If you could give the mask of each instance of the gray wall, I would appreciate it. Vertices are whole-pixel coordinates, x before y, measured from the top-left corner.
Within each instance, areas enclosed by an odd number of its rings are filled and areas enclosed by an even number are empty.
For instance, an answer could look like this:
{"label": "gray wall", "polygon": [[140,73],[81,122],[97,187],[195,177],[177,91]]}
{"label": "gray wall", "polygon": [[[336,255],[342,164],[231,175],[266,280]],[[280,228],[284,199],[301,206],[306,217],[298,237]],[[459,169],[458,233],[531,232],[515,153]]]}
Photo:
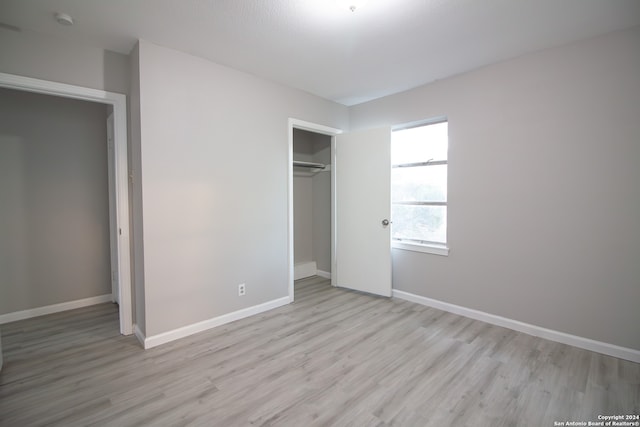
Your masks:
{"label": "gray wall", "polygon": [[[294,237],[294,263],[297,264],[314,261],[313,234],[313,181],[311,176],[299,176],[294,169],[293,185]],[[313,147],[312,134],[298,129],[293,129],[293,159],[297,161],[313,162]]]}
{"label": "gray wall", "polygon": [[134,288],[132,291],[134,312],[134,323],[143,334],[146,330],[145,321],[145,310],[144,279],[144,244],[141,234],[143,223],[141,190],[142,186],[141,175],[141,153],[140,148],[141,140],[140,117],[141,119],[140,101],[139,47],[137,43],[130,55],[130,74],[131,78],[129,104],[129,152],[130,174],[133,178],[130,188],[130,215],[132,225],[131,229],[134,234],[131,240],[132,252],[132,272]]}
{"label": "gray wall", "polygon": [[2,293],[0,300],[0,314],[7,313],[111,293],[110,274],[106,133],[106,106],[99,104],[0,88],[0,282]]}
{"label": "gray wall", "polygon": [[[144,286],[145,308],[145,334],[150,336],[287,296],[287,182],[288,118],[292,117],[344,129],[349,118],[346,107],[180,52],[141,41],[139,45],[141,187],[133,195],[142,201],[142,230],[136,230],[136,238],[142,238],[144,245],[144,282],[135,285]],[[246,283],[247,296],[237,297],[238,283]]]}
{"label": "gray wall", "polygon": [[313,182],[312,177],[302,176],[294,176],[293,181],[294,221],[294,263],[297,264],[314,261],[313,234]]}
{"label": "gray wall", "polygon": [[119,93],[127,94],[129,85],[129,71],[128,56],[71,42],[37,34],[26,30],[19,33],[5,29],[0,28],[0,72],[70,84]]}
{"label": "gray wall", "polygon": [[445,115],[449,120],[449,229],[451,256],[447,257],[397,250],[393,252],[393,288],[552,329],[634,349],[640,349],[640,225],[640,27],[529,55],[351,108],[350,113],[352,130],[387,124],[396,124]]}
{"label": "gray wall", "polygon": [[[314,260],[316,261],[318,270],[331,273],[331,181],[331,171],[316,173],[312,179],[313,209],[313,234],[312,232]],[[314,134],[314,162],[327,164],[331,164],[331,137],[324,135]]]}

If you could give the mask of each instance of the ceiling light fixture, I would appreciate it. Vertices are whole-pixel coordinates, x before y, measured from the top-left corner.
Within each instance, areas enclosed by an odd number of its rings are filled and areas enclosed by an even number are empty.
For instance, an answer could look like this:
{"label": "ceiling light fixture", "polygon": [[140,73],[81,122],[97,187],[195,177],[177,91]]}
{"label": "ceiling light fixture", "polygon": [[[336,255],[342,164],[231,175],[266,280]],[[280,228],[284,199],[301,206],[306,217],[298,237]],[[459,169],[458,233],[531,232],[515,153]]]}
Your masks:
{"label": "ceiling light fixture", "polygon": [[349,10],[354,13],[356,9],[359,9],[363,7],[367,1],[368,0],[337,0],[337,2],[340,6]]}
{"label": "ceiling light fixture", "polygon": [[61,13],[59,12],[55,14],[55,18],[58,23],[65,26],[70,26],[74,24],[73,18],[69,15],[65,13]]}

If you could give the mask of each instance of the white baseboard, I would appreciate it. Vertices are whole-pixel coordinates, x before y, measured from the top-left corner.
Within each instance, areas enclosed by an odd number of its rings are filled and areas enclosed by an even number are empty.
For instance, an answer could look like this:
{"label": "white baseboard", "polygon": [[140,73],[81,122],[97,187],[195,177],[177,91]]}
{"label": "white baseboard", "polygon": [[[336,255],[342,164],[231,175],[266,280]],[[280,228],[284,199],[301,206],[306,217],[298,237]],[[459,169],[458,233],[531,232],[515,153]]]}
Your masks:
{"label": "white baseboard", "polygon": [[294,265],[294,280],[297,280],[316,275],[317,271],[317,265],[315,261],[300,263]]}
{"label": "white baseboard", "polygon": [[217,317],[169,331],[155,335],[145,337],[141,330],[136,326],[136,335],[143,343],[144,348],[148,349],[213,328],[219,326],[273,309],[289,304],[290,300],[288,296],[243,309]]}
{"label": "white baseboard", "polygon": [[77,300],[29,309],[0,315],[0,324],[2,324],[49,314],[80,308],[112,301],[112,294],[106,294],[98,296]]}
{"label": "white baseboard", "polygon": [[398,290],[393,290],[393,297],[431,307],[481,321],[557,342],[635,362],[640,364],[640,350],[623,347],[578,336],[529,324],[515,320],[468,308],[421,296]]}
{"label": "white baseboard", "polygon": [[137,324],[135,324],[134,327],[134,334],[138,340],[143,346],[144,348],[146,338],[144,333],[141,330]]}
{"label": "white baseboard", "polygon": [[320,277],[326,278],[327,279],[331,279],[331,273],[329,272],[324,271],[320,270],[317,270],[316,275]]}

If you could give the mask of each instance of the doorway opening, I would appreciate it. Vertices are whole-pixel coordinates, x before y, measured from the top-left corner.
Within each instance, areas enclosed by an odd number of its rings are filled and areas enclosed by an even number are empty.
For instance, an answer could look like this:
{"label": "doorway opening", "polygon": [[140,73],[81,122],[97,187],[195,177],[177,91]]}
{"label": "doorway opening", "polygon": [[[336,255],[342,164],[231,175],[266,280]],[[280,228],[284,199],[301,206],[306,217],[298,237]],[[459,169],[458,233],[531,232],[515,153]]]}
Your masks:
{"label": "doorway opening", "polygon": [[294,281],[316,275],[330,280],[335,266],[334,250],[335,234],[333,204],[334,180],[333,174],[334,144],[333,137],[341,132],[341,130],[294,119],[289,119],[288,216],[289,240],[288,244],[289,262],[289,301],[294,302]]}
{"label": "doorway opening", "polygon": [[[130,240],[127,147],[126,100],[125,95],[93,89],[47,81],[8,74],[0,73],[0,87],[17,90],[56,96],[106,104],[108,110],[112,110],[112,117],[109,121],[113,124],[109,136],[112,141],[110,146],[109,177],[113,184],[109,186],[109,200],[111,265],[112,297],[119,305],[120,334],[127,335],[133,333],[131,291],[131,265],[129,244]],[[105,116],[105,127],[107,121]]]}

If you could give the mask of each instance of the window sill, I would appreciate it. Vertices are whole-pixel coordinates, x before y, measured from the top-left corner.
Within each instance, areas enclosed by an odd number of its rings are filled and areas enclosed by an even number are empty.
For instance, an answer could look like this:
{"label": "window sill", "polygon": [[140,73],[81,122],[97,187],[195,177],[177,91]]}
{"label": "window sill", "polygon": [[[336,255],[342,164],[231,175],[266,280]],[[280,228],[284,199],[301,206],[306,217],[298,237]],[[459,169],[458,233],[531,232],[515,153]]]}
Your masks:
{"label": "window sill", "polygon": [[398,242],[392,241],[392,248],[410,251],[426,253],[443,256],[448,256],[449,252],[449,248],[443,245],[431,245],[412,243],[402,242]]}

